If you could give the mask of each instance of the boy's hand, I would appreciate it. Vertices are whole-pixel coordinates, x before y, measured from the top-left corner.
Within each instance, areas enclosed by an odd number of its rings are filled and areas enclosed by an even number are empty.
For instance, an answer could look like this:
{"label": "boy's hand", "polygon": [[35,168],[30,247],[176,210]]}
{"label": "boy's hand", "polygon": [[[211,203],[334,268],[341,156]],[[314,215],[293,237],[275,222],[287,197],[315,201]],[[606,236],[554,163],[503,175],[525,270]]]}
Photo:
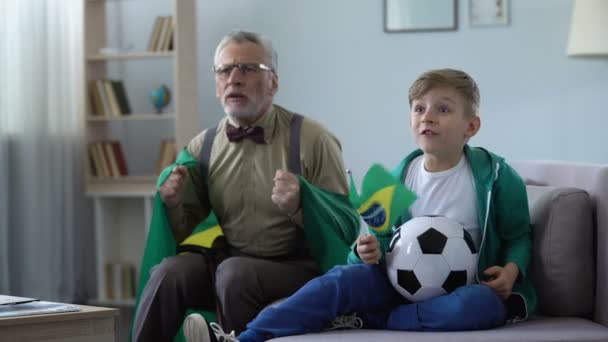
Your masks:
{"label": "boy's hand", "polygon": [[360,235],[357,241],[357,252],[361,260],[366,264],[377,264],[379,261],[381,256],[380,245],[377,239],[374,235]]}
{"label": "boy's hand", "polygon": [[484,274],[488,276],[490,280],[481,283],[484,284],[492,288],[503,300],[508,298],[511,295],[513,286],[519,274],[519,270],[518,266],[514,263],[510,262],[503,267],[497,266],[496,265],[489,268],[484,271]]}
{"label": "boy's hand", "polygon": [[300,207],[300,186],[298,177],[294,174],[286,170],[277,170],[274,179],[274,186],[272,192],[271,199],[275,205],[288,214],[293,215]]}

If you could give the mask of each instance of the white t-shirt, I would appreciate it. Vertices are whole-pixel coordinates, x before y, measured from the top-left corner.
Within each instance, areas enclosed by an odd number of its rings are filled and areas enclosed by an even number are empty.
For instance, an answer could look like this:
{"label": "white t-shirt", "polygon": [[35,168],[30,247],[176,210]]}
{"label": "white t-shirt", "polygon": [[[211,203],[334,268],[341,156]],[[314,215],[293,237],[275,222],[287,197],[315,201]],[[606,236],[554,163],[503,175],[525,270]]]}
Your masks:
{"label": "white t-shirt", "polygon": [[478,216],[477,199],[473,176],[469,164],[464,155],[456,166],[448,170],[434,173],[428,172],[424,167],[424,154],[413,160],[408,169],[405,181],[405,185],[417,194],[418,198],[409,209],[412,217],[435,215],[444,216],[461,224],[472,237],[478,250],[482,239],[481,238]]}

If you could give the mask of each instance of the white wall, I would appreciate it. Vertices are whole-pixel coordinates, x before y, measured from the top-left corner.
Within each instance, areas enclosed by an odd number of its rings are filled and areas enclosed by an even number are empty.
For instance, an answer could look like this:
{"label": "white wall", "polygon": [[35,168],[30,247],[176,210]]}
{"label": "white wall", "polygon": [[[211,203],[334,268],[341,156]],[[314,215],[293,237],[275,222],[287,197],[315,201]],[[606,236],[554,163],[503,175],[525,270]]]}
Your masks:
{"label": "white wall", "polygon": [[468,19],[468,0],[459,0],[459,29],[451,32],[399,33],[383,33],[382,2],[366,0],[229,0],[201,0],[198,4],[199,20],[200,100],[203,126],[211,125],[223,115],[214,95],[213,77],[210,70],[215,47],[224,34],[235,27],[262,32],[273,40],[279,55],[280,90],[275,102],[307,115],[323,123],[341,139],[347,165],[360,177],[372,162],[380,162],[391,168],[414,147],[408,126],[407,90],[415,78],[426,69],[448,67],[459,68],[468,72],[477,80],[482,96],[482,129],[470,144],[484,146],[510,159],[558,159],[576,161],[608,163],[608,149],[604,147],[608,125],[608,107],[602,102],[608,95],[608,58],[593,60],[567,58],[565,53],[572,5],[572,0],[511,0],[511,22],[507,27],[471,28]]}

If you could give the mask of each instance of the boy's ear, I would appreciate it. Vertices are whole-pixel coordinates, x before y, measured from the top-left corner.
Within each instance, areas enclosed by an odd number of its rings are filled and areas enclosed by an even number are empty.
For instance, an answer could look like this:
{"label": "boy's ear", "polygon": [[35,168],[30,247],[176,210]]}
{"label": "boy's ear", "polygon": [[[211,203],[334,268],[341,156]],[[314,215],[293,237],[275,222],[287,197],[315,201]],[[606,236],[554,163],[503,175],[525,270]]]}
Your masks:
{"label": "boy's ear", "polygon": [[469,121],[467,129],[465,133],[465,137],[467,138],[471,138],[472,137],[479,131],[481,123],[480,118],[480,117],[476,115],[475,117],[470,120]]}

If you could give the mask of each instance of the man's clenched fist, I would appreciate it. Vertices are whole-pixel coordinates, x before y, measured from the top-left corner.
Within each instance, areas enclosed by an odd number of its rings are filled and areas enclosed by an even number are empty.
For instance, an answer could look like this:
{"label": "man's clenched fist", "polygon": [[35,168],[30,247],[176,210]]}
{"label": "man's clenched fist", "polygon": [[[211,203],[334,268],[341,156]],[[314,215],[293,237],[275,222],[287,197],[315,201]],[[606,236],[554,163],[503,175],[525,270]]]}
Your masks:
{"label": "man's clenched fist", "polygon": [[278,207],[289,215],[293,215],[300,207],[300,186],[298,177],[286,170],[277,170],[274,179],[274,185],[271,199]]}
{"label": "man's clenched fist", "polygon": [[181,202],[188,174],[187,168],[184,166],[176,166],[172,171],[170,175],[160,187],[159,192],[162,199],[166,206],[170,208],[174,207],[180,204]]}

